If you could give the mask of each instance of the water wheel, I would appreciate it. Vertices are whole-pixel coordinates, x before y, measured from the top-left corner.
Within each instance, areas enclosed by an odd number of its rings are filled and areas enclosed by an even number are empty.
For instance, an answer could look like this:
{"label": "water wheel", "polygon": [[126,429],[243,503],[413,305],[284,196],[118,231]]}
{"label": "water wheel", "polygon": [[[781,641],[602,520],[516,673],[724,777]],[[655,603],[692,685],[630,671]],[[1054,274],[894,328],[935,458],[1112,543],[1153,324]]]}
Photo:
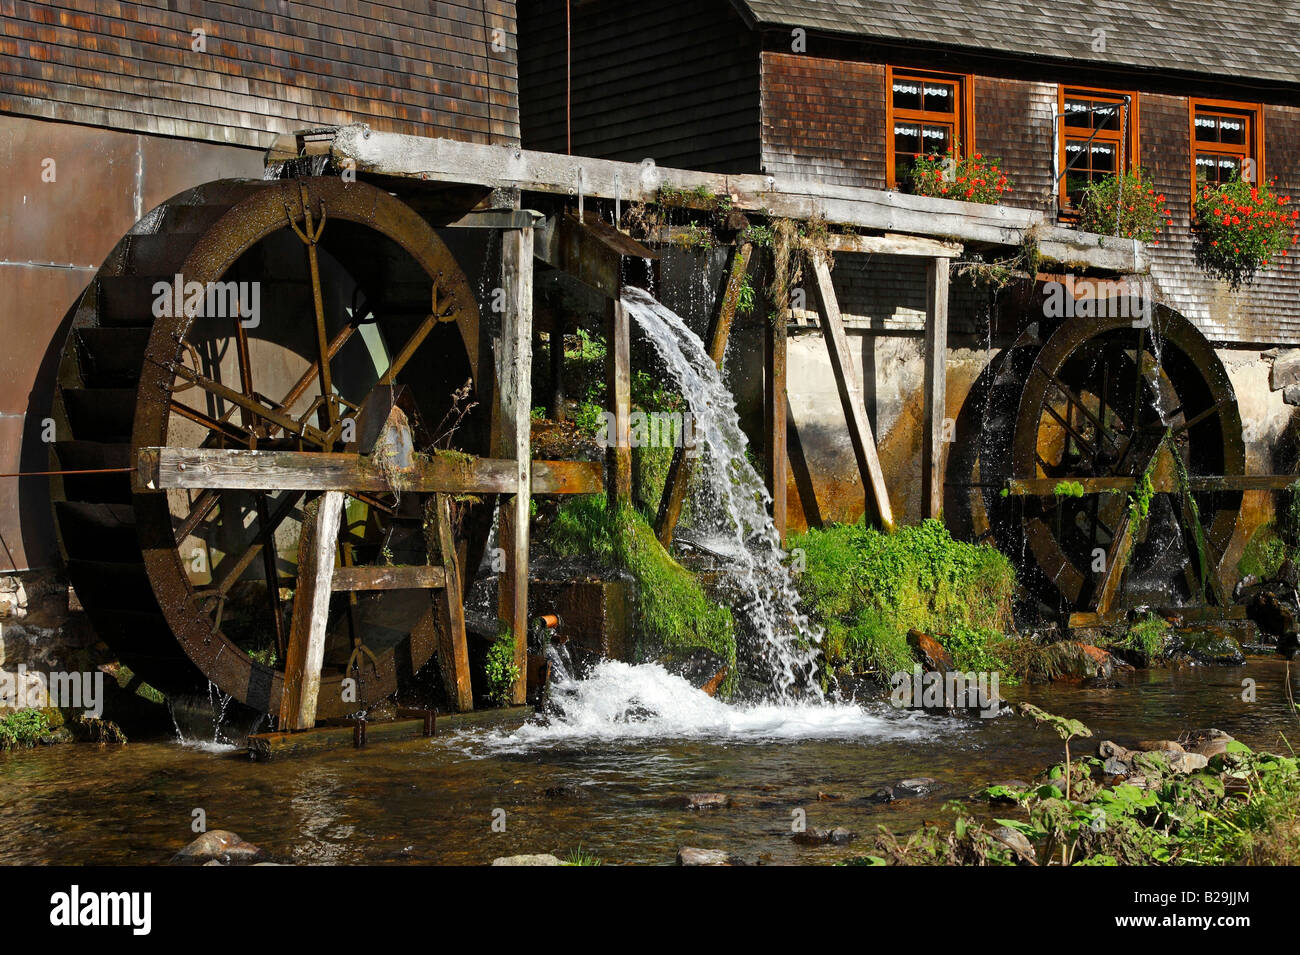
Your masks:
{"label": "water wheel", "polygon": [[[1244,475],[1245,454],[1240,417],[1231,381],[1209,342],[1188,320],[1170,309],[1156,305],[1147,324],[1113,303],[1093,311],[1113,317],[1079,317],[1034,323],[999,358],[988,393],[979,450],[984,531],[1019,562],[1022,578],[1046,607],[1064,614],[1122,605],[1178,606],[1215,599],[1211,584],[1238,521],[1242,491],[1215,487],[1214,477]],[[1117,576],[1111,569],[1117,559],[1124,562]]]}
{"label": "water wheel", "polygon": [[[476,394],[491,394],[490,362],[479,372],[479,321],[475,297],[453,256],[429,224],[402,201],[370,185],[323,177],[288,181],[219,181],[186,191],[153,210],[120,241],[83,294],[63,354],[55,403],[59,440],[52,446],[53,467],[75,471],[131,467],[141,448],[166,447],[340,452],[357,447],[357,423],[383,399],[402,406],[418,448],[432,444],[442,421],[460,420],[445,446],[480,455],[487,450],[487,400],[461,416]],[[171,692],[208,681],[261,712],[278,711],[288,622],[292,613],[298,547],[314,495],[300,491],[139,490],[126,473],[68,474],[53,483],[55,519],[68,575],[97,632],[139,676]],[[332,595],[317,718],[344,715],[393,694],[403,677],[418,672],[434,651],[432,602],[446,598],[423,589]],[[343,564],[426,563],[426,516],[418,496],[360,492],[348,495],[338,545]],[[463,567],[476,565],[487,537],[487,508],[466,506],[457,541]],[[356,680],[357,701],[345,701],[338,687],[347,675]]]}

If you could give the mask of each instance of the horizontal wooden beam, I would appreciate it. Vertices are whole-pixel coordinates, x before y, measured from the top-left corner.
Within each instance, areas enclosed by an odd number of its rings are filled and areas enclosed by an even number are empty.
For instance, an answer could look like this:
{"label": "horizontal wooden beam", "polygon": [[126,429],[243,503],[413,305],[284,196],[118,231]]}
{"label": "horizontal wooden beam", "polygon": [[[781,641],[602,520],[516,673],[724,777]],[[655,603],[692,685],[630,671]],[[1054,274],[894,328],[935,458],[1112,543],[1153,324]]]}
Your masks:
{"label": "horizontal wooden beam", "polygon": [[[518,489],[518,470],[513,460],[454,455],[419,456],[410,468],[388,476],[367,457],[353,454],[215,449],[164,448],[142,448],[137,454],[135,480],[137,491],[152,491],[173,488],[323,491],[330,490],[379,493],[394,491],[499,494],[515,494]],[[598,493],[603,488],[602,467],[596,462],[536,461],[532,463],[531,489],[536,494]]]}
{"label": "horizontal wooden beam", "polygon": [[[1133,477],[1082,477],[1074,478],[1009,479],[1005,485],[1010,496],[1055,496],[1058,486],[1073,484],[1081,485],[1085,494],[1127,492],[1134,489],[1136,482]],[[1295,485],[1300,476],[1284,474],[1262,475],[1191,475],[1188,480],[1188,487],[1194,491],[1207,491],[1286,490]],[[1180,490],[1173,477],[1162,480],[1157,477],[1154,484],[1154,491],[1170,493]]]}
{"label": "horizontal wooden beam", "polygon": [[932,258],[954,258],[961,255],[963,248],[961,244],[924,237],[896,234],[866,235],[831,234],[827,239],[827,246],[832,252],[913,256]]}
{"label": "horizontal wooden beam", "polygon": [[474,144],[445,139],[379,132],[360,125],[338,127],[329,148],[336,162],[352,162],[361,173],[554,194],[638,201],[655,201],[660,187],[668,187],[688,205],[691,193],[728,197],[734,209],[796,219],[822,218],[830,223],[892,233],[904,233],[946,240],[1018,247],[1031,235],[1045,257],[1071,265],[1124,273],[1149,272],[1149,258],[1144,245],[1128,239],[1084,233],[1055,226],[1043,211],[1000,205],[971,203],[835,184],[786,176],[753,174],[727,175],[655,166],[654,162],[629,163],[520,149],[514,146]]}
{"label": "horizontal wooden beam", "polygon": [[414,565],[399,566],[374,565],[370,566],[336,567],[333,572],[332,591],[366,591],[424,589],[439,589],[446,586],[446,572],[442,566]]}

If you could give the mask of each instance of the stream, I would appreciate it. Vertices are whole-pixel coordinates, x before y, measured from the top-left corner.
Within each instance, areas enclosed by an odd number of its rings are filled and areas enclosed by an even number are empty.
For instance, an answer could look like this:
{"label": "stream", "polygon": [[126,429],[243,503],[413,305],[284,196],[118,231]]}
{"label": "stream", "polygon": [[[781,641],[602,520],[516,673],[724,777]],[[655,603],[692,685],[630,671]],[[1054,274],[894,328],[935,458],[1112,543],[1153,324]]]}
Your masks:
{"label": "stream", "polygon": [[[722,848],[766,864],[824,864],[864,852],[878,825],[904,831],[927,819],[945,819],[944,803],[1006,778],[1030,779],[1063,754],[1057,736],[1021,717],[949,718],[891,711],[886,704],[731,707],[657,677],[619,673],[599,677],[583,704],[549,727],[534,722],[514,732],[482,730],[253,764],[241,752],[163,742],[132,743],[123,748],[68,744],[0,755],[0,840],[8,864],[157,864],[190,842],[192,812],[203,808],[209,828],[228,828],[261,846],[277,861],[311,864],[484,864],[499,856],[547,851],[563,857],[580,846],[607,864],[672,864],[678,847]],[[1215,725],[1257,748],[1290,753],[1286,739],[1300,736],[1285,690],[1286,664],[1275,658],[1251,658],[1246,667],[1138,671],[1118,688],[1094,690],[1060,686],[1003,687],[1003,695],[1080,719],[1098,736],[1074,742],[1073,753],[1094,752],[1098,739],[1168,738],[1186,730]],[[792,809],[806,809],[808,826],[846,826],[860,835],[851,846],[805,847],[791,841]],[[930,796],[879,805],[870,796],[883,786],[919,775],[939,782]],[[732,806],[698,811],[681,808],[686,795],[725,792]],[[1256,701],[1242,701],[1242,680],[1257,680]],[[492,831],[493,809],[505,809],[505,832]],[[628,711],[629,688],[642,704]]]}

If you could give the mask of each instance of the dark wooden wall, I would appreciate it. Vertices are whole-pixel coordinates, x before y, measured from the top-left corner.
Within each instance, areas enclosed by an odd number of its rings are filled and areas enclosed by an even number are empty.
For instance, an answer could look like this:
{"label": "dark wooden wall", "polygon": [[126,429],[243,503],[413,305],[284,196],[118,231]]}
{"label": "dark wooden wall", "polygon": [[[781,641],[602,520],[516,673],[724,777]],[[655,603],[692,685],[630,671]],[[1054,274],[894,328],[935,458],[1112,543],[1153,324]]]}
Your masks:
{"label": "dark wooden wall", "polygon": [[[682,0],[630,4],[624,0],[572,0],[572,152],[578,155],[636,162],[648,157],[660,165],[719,172],[757,172],[759,163],[759,49],[757,37],[745,28],[730,4]],[[533,0],[520,5],[520,97],[522,136],[525,148],[566,153],[566,0]]]}
{"label": "dark wooden wall", "polygon": [[[457,0],[413,4],[347,0],[309,0],[221,3],[198,0],[0,0],[0,111],[96,126],[250,146],[267,146],[268,135],[319,125],[367,122],[376,129],[481,142],[519,142],[515,0]],[[194,29],[206,30],[206,53],[191,50]],[[493,49],[494,29],[506,48]]]}

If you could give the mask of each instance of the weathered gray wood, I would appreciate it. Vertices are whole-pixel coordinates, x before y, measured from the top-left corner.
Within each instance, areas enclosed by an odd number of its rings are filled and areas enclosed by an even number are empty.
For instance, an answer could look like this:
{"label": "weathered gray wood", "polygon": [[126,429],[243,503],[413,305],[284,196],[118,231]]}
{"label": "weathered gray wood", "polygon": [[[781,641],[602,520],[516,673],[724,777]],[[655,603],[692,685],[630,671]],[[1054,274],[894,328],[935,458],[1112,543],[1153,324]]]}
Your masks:
{"label": "weathered gray wood", "polygon": [[818,256],[814,256],[814,285],[818,301],[823,333],[846,417],[850,437],[865,489],[872,495],[883,529],[892,531],[894,522],[890,502],[871,427],[866,411],[857,374],[853,367],[845,333],[827,262]]}
{"label": "weathered gray wood", "polygon": [[878,254],[889,255],[956,258],[961,255],[963,248],[962,244],[927,238],[900,234],[870,235],[853,235],[831,234],[826,239],[827,248],[834,253]]}
{"label": "weathered gray wood", "polygon": [[923,359],[924,363],[924,434],[922,454],[922,495],[927,516],[938,519],[941,515],[943,503],[943,472],[945,460],[946,366],[948,315],[949,266],[947,258],[931,259],[927,272],[927,295],[926,324]]}
{"label": "weathered gray wood", "polygon": [[[197,449],[164,447],[140,449],[137,454],[136,489],[150,491],[170,488],[382,492],[394,489],[413,492],[484,493],[514,493],[519,484],[519,472],[514,460],[440,455],[416,459],[413,468],[395,475],[392,483],[368,457],[344,453],[257,451],[237,449]],[[533,494],[593,493],[601,489],[600,466],[590,462],[530,461],[529,479]]]}
{"label": "weathered gray wood", "polygon": [[365,591],[444,588],[446,584],[446,576],[443,567],[418,565],[402,566],[373,565],[369,566],[339,567],[334,570],[332,586],[333,591]]}
{"label": "weathered gray wood", "polygon": [[436,527],[442,564],[445,575],[445,601],[446,616],[438,637],[438,658],[448,701],[457,711],[465,712],[473,709],[473,697],[469,665],[463,601],[464,586],[459,567],[459,558],[450,518],[450,497],[446,494],[436,494],[434,502]]}
{"label": "weathered gray wood", "polygon": [[1130,239],[1092,235],[1054,226],[1041,210],[972,203],[845,186],[778,175],[724,175],[540,152],[507,146],[484,145],[374,131],[361,126],[343,126],[336,130],[330,149],[336,160],[353,160],[359,172],[569,195],[581,173],[585,196],[636,201],[653,201],[662,185],[684,194],[697,190],[730,197],[734,208],[799,219],[820,217],[832,223],[882,231],[1019,247],[1031,229],[1043,256],[1059,261],[1125,273],[1146,273],[1151,265],[1145,246]]}
{"label": "weathered gray wood", "polygon": [[337,491],[328,491],[310,506],[316,510],[303,524],[298,554],[298,574],[285,667],[279,722],[281,730],[307,730],[315,724],[337,542],[344,495]]}
{"label": "weathered gray wood", "polygon": [[501,502],[500,540],[505,552],[506,568],[499,580],[499,618],[515,637],[514,661],[519,673],[513,691],[513,702],[520,705],[526,701],[529,530],[531,479],[530,475],[531,383],[534,231],[530,228],[506,231],[502,236],[502,283],[505,307],[495,351],[497,376],[497,415],[494,454],[516,461],[517,485],[510,497]]}
{"label": "weathered gray wood", "polygon": [[606,400],[612,417],[610,433],[605,436],[607,443],[608,496],[610,505],[616,508],[631,503],[631,451],[630,428],[631,401],[630,390],[631,375],[630,362],[630,318],[621,301],[610,301],[606,313],[607,381]]}
{"label": "weathered gray wood", "polygon": [[784,543],[787,526],[787,493],[788,477],[787,446],[787,310],[769,308],[765,325],[765,448],[768,489],[772,499],[772,517],[780,540]]}

